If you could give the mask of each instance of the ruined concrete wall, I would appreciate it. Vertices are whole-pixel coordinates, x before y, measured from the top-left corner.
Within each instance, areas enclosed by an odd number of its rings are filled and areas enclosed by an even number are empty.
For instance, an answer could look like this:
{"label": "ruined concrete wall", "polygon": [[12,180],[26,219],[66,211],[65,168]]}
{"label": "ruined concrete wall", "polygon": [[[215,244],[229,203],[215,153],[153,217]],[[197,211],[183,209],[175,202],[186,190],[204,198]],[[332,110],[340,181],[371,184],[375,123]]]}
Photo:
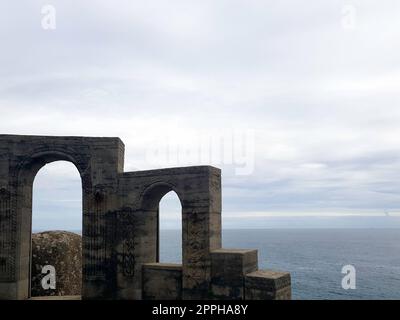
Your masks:
{"label": "ruined concrete wall", "polygon": [[[83,273],[82,299],[139,299],[156,296],[155,278],[162,278],[159,288],[164,288],[160,296],[173,299],[180,297],[184,299],[235,299],[282,298],[290,296],[290,278],[286,274],[254,273],[257,269],[257,255],[255,250],[221,250],[221,214],[221,170],[210,166],[203,166],[131,172],[123,173],[124,155],[124,144],[117,138],[57,137],[0,135],[0,299],[25,299],[29,297],[32,202],[32,186],[36,174],[45,164],[59,160],[70,161],[76,166],[82,178],[83,200]],[[170,191],[175,191],[182,203],[182,262],[181,271],[167,269],[158,263],[158,209],[161,198]]]}

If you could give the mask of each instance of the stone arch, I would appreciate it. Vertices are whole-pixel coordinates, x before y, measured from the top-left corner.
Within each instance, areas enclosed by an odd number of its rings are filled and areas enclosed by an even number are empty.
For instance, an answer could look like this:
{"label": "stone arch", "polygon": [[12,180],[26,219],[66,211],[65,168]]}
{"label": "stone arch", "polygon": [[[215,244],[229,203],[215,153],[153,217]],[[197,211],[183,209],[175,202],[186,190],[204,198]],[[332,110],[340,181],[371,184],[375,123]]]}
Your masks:
{"label": "stone arch", "polygon": [[117,190],[119,173],[123,172],[124,146],[120,138],[60,137],[34,136],[0,135],[0,299],[25,299],[29,297],[30,267],[30,250],[32,207],[32,191],[34,179],[37,173],[45,164],[61,160],[70,162],[76,167],[81,177],[82,185],[83,233],[82,282],[82,299],[94,299],[98,297],[109,297],[113,292],[115,275],[113,271],[112,250],[113,231],[112,227],[113,215],[119,206]]}
{"label": "stone arch", "polygon": [[182,264],[182,237],[183,239],[182,230],[182,204],[176,192],[170,191],[160,200],[159,205],[159,263]]}
{"label": "stone arch", "polygon": [[[153,221],[154,221],[152,228],[155,236],[153,241],[155,241],[156,253],[155,262],[160,262],[160,215],[159,206],[160,202],[165,195],[170,192],[174,192],[177,196],[180,202],[181,206],[181,220],[183,220],[183,203],[182,199],[183,197],[180,193],[179,189],[174,185],[167,182],[159,181],[152,184],[145,188],[140,197],[140,207],[143,214],[154,217]],[[182,255],[183,253],[183,240],[182,242]],[[182,229],[183,231],[183,224]],[[183,256],[182,259],[183,262]]]}
{"label": "stone arch", "polygon": [[[32,193],[34,180],[38,172],[47,164],[58,161],[66,161],[72,163],[77,169],[81,177],[82,187],[82,220],[88,210],[90,199],[87,198],[92,188],[91,179],[87,174],[88,161],[73,152],[60,151],[56,148],[53,150],[34,152],[16,165],[14,174],[15,180],[15,191],[16,195],[15,200],[15,210],[14,219],[16,243],[15,252],[16,252],[15,263],[19,272],[17,278],[23,279],[19,289],[25,298],[30,296],[30,286],[31,270],[30,266],[31,258],[31,236],[32,232],[31,228],[32,222]],[[82,238],[86,237],[85,231],[83,231]]]}
{"label": "stone arch", "polygon": [[[221,229],[220,173],[218,169],[206,166],[196,167],[176,168],[153,170],[127,174],[121,182],[121,187],[126,196],[123,204],[126,208],[131,207],[134,220],[133,234],[141,239],[134,240],[135,248],[131,251],[134,258],[135,271],[131,279],[125,275],[119,279],[119,287],[124,288],[132,288],[121,292],[124,298],[130,295],[136,298],[148,298],[149,291],[143,289],[146,285],[145,271],[155,267],[160,272],[167,272],[171,264],[157,263],[157,248],[154,244],[156,243],[158,230],[157,219],[157,212],[159,201],[168,191],[174,191],[180,200],[182,208],[182,264],[173,266],[176,274],[180,274],[181,298],[186,299],[200,299],[208,297],[210,290],[210,276],[211,268],[210,251],[221,247]],[[128,254],[122,248],[120,256],[122,261]],[[129,237],[128,235],[119,242],[125,243]],[[124,226],[126,218],[122,218],[120,223]],[[130,214],[126,210],[124,216]]]}
{"label": "stone arch", "polygon": [[143,191],[140,196],[140,207],[144,210],[151,210],[155,208],[163,197],[165,195],[170,191],[174,191],[177,195],[182,205],[183,205],[182,200],[184,196],[178,188],[173,184],[169,182],[165,182],[161,180],[153,183],[146,187]]}
{"label": "stone arch", "polygon": [[[33,180],[40,168],[47,163],[59,160],[72,162],[77,168],[82,178],[83,196],[83,274],[82,299],[136,299],[159,296],[160,288],[171,288],[170,283],[176,286],[176,290],[167,294],[163,298],[208,299],[214,296],[213,282],[220,269],[222,274],[231,277],[230,262],[238,264],[238,275],[242,279],[239,285],[243,288],[243,255],[250,255],[253,263],[252,268],[257,269],[254,251],[216,250],[221,248],[221,170],[210,166],[201,166],[130,172],[124,172],[124,143],[118,138],[63,137],[6,135],[0,135],[0,299],[26,299],[29,295],[30,223]],[[163,195],[172,190],[178,195],[182,206],[182,264],[178,267],[148,266],[155,262],[154,238],[153,229],[155,224],[154,211]],[[276,273],[264,272],[248,277],[262,280],[252,280],[249,289],[246,284],[246,294],[253,289],[255,297],[270,295],[271,278],[275,284],[285,279],[284,295],[290,294],[290,275],[285,273],[276,278]],[[225,292],[226,282],[222,297],[232,297]],[[147,264],[148,276],[143,276]],[[165,272],[174,276],[164,277]]]}

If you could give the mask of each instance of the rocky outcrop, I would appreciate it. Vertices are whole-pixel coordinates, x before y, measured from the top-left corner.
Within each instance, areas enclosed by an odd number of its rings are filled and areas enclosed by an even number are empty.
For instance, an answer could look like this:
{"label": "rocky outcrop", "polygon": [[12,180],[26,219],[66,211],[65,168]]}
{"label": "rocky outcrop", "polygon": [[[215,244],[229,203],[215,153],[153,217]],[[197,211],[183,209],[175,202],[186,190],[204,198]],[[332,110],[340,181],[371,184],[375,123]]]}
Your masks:
{"label": "rocky outcrop", "polygon": [[[32,234],[32,256],[31,279],[31,296],[64,296],[81,295],[82,277],[82,237],[75,233],[63,231],[49,231],[45,232],[37,233]],[[42,285],[42,279],[47,275],[42,273],[43,267],[48,265],[53,266],[55,270],[55,289],[44,289]]]}

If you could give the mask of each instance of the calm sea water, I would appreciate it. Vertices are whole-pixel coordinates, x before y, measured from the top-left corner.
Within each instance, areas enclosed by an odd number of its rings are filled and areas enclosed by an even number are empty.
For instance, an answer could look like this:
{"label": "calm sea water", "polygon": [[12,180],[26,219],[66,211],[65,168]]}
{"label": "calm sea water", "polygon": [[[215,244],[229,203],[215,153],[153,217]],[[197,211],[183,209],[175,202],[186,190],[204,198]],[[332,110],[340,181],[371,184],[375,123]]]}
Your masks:
{"label": "calm sea water", "polygon": [[[223,230],[223,248],[257,248],[259,252],[259,267],[265,269],[277,269],[291,272],[292,277],[293,299],[400,299],[400,229],[267,229],[263,230]],[[173,230],[162,230],[160,260],[164,262],[181,262],[181,251],[180,232]],[[356,269],[356,290],[344,290],[341,286],[342,276],[341,272],[343,265],[352,264]]]}

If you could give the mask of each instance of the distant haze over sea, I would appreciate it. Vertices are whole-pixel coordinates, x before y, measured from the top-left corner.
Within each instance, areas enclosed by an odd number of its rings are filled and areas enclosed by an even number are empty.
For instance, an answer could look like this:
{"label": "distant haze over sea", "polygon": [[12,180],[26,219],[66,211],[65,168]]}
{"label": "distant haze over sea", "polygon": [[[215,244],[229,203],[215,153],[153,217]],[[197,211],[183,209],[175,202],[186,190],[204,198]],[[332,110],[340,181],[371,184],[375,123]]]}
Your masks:
{"label": "distant haze over sea", "polygon": [[[247,218],[243,217],[234,218],[230,217],[224,217],[224,214],[222,219],[223,225],[223,229],[263,229],[286,228],[290,229],[295,228],[314,228],[318,229],[323,228],[349,228],[353,229],[362,228],[400,228],[400,216],[363,216],[359,215],[349,216],[303,216],[295,217],[291,216],[283,217],[251,217]],[[54,220],[34,219],[33,231],[56,230],[81,230],[81,223],[79,218],[74,221],[68,221],[68,223],[56,217]],[[172,230],[180,229],[180,222],[178,218],[172,219],[164,219],[161,216],[161,229]]]}
{"label": "distant haze over sea", "polygon": [[227,229],[258,228],[400,228],[400,216],[364,216],[360,215],[338,216],[327,216],[321,215],[319,216],[303,216],[295,217],[291,216],[283,217],[268,217],[236,218],[237,219],[229,218],[223,219],[223,228]]}

